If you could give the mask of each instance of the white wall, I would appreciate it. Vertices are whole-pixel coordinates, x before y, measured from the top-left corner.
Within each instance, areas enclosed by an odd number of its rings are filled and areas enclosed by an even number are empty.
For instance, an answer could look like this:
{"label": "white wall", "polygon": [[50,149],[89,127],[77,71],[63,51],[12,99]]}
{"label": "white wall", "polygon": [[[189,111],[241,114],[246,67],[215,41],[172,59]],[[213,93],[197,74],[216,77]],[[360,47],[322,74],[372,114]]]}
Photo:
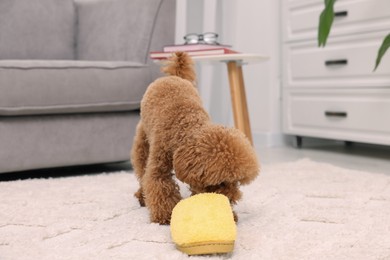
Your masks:
{"label": "white wall", "polygon": [[[281,91],[279,63],[280,55],[280,27],[279,1],[271,0],[177,0],[177,31],[176,43],[183,43],[182,38],[184,34],[192,32],[199,33],[213,31],[219,33],[221,43],[230,44],[236,50],[241,52],[258,53],[270,56],[269,60],[260,64],[244,65],[244,77],[252,130],[255,146],[273,146],[283,144],[284,140],[281,130]],[[227,125],[233,126],[233,120],[230,99],[230,93],[225,64],[206,64],[197,66],[199,87],[205,106],[215,122]]]}

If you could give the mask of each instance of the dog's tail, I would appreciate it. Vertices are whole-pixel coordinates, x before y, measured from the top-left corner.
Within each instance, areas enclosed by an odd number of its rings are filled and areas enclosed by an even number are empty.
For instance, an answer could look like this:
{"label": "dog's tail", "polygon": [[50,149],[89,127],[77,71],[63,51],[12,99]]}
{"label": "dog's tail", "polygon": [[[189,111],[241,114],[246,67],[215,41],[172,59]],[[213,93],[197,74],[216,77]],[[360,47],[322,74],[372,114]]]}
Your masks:
{"label": "dog's tail", "polygon": [[194,67],[194,63],[192,59],[187,53],[183,52],[175,52],[168,60],[163,67],[162,70],[165,74],[175,76],[188,80],[193,83],[195,83],[196,75]]}

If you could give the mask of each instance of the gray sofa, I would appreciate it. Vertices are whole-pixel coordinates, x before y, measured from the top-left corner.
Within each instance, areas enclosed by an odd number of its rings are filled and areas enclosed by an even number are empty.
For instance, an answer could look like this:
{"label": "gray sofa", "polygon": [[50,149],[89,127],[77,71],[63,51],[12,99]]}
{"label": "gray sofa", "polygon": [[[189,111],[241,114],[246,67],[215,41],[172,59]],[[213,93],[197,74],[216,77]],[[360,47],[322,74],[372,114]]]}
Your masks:
{"label": "gray sofa", "polygon": [[136,125],[139,119],[139,105],[144,92],[149,83],[159,76],[159,68],[148,59],[148,51],[160,49],[174,40],[175,0],[0,0],[0,173],[45,168],[124,161],[128,160]]}

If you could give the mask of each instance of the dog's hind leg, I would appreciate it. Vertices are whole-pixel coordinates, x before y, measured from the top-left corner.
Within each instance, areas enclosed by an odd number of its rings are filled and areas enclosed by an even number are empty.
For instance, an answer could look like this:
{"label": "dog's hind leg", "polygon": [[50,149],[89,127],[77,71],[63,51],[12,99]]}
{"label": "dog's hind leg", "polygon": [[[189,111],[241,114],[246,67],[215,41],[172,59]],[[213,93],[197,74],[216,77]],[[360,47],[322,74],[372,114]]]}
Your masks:
{"label": "dog's hind leg", "polygon": [[142,187],[142,179],[145,173],[146,166],[149,154],[149,145],[146,134],[144,130],[141,121],[137,126],[136,134],[134,140],[133,146],[131,152],[131,162],[136,175],[141,187],[139,189],[134,195],[138,199],[141,206],[145,206],[144,195]]}
{"label": "dog's hind leg", "polygon": [[147,167],[144,175],[142,181],[143,182],[142,186],[145,196],[145,201],[150,213],[150,218],[152,222],[169,225],[172,211],[175,206],[181,199],[179,187],[172,177],[172,155],[168,152],[164,150],[164,144],[151,144]]}

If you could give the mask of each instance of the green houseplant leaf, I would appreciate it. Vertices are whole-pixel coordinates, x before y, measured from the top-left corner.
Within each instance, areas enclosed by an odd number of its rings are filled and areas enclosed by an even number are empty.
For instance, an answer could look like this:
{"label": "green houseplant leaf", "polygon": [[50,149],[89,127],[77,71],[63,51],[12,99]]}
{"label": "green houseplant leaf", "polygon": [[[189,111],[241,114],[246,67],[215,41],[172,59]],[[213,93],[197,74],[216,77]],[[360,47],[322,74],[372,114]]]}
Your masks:
{"label": "green houseplant leaf", "polygon": [[329,35],[331,27],[333,22],[334,16],[334,4],[336,0],[325,0],[325,8],[320,15],[318,33],[318,43],[319,47],[324,47],[326,44],[327,39]]}
{"label": "green houseplant leaf", "polygon": [[389,49],[390,45],[390,34],[388,34],[384,39],[381,46],[380,47],[378,51],[377,58],[376,57],[376,62],[375,66],[374,71],[376,70],[380,63],[382,58],[388,49]]}
{"label": "green houseplant leaf", "polygon": [[[319,21],[318,34],[318,46],[321,47],[325,47],[333,22],[334,16],[334,5],[336,1],[337,0],[324,0],[325,4],[325,9],[321,12]],[[378,51],[377,57],[376,59],[374,71],[376,70],[380,63],[382,59],[382,58],[386,52],[390,47],[390,34],[388,34],[384,39]]]}

